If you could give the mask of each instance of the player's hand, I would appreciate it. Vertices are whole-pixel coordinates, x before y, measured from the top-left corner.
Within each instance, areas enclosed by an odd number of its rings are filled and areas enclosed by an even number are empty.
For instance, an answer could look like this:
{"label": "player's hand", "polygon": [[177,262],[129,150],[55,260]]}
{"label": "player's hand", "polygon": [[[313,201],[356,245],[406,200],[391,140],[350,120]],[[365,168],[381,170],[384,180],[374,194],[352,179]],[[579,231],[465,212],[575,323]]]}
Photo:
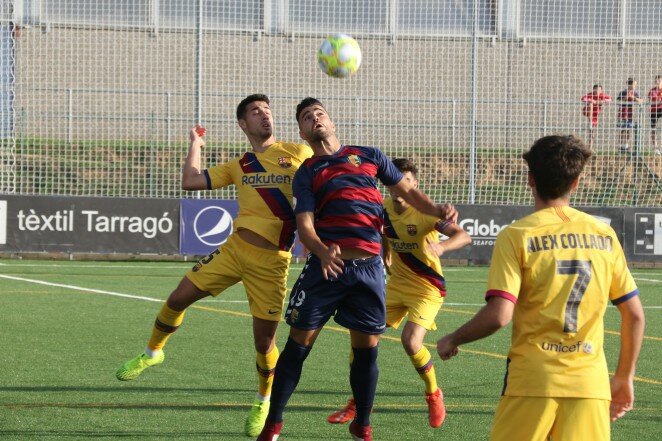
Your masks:
{"label": "player's hand", "polygon": [[191,143],[195,143],[201,147],[205,147],[205,142],[203,138],[206,133],[206,128],[202,127],[200,124],[196,124],[190,131],[190,139]]}
{"label": "player's hand", "polygon": [[625,413],[633,409],[634,397],[634,388],[632,379],[623,378],[615,376],[611,380],[611,393],[612,399],[610,405],[610,419],[612,422],[624,416]]}
{"label": "player's hand", "polygon": [[433,241],[428,238],[426,238],[426,248],[429,253],[436,256],[440,257],[444,254],[445,250],[445,245],[444,247],[443,243],[437,241]]}
{"label": "player's hand", "polygon": [[446,335],[437,342],[437,352],[441,359],[445,361],[448,360],[459,353],[459,347],[452,343],[450,335]]}
{"label": "player's hand", "polygon": [[337,278],[343,272],[344,264],[341,258],[341,252],[340,247],[336,244],[331,244],[323,254],[319,256],[321,262],[321,266],[323,275],[326,280]]}
{"label": "player's hand", "polygon": [[443,220],[449,220],[456,223],[458,218],[458,213],[454,206],[448,203],[438,204],[437,207],[439,210],[439,218]]}
{"label": "player's hand", "polygon": [[386,253],[385,253],[383,257],[383,261],[386,273],[389,275],[391,275],[390,269],[392,262],[392,257],[390,252]]}

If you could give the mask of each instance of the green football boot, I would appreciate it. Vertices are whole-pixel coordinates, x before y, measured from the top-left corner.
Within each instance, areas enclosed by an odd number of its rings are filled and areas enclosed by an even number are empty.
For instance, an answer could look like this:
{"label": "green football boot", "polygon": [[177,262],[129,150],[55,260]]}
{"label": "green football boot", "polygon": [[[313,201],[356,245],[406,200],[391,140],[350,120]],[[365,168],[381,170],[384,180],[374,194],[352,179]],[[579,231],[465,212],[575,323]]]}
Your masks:
{"label": "green football boot", "polygon": [[127,381],[135,379],[147,368],[160,364],[164,361],[165,356],[162,350],[159,355],[153,358],[148,357],[146,353],[142,353],[136,357],[126,362],[117,370],[116,375],[117,379],[123,381]]}
{"label": "green football boot", "polygon": [[250,437],[257,437],[261,432],[264,426],[270,407],[270,401],[263,401],[255,400],[251,408],[250,413],[245,423],[245,434]]}

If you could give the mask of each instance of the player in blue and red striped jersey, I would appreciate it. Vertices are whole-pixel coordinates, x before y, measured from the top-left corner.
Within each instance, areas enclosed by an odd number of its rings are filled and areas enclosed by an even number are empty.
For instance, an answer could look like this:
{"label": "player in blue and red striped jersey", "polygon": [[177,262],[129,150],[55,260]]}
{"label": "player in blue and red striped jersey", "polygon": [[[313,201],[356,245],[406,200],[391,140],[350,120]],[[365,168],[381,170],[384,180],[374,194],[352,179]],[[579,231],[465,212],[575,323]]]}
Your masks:
{"label": "player in blue and red striped jersey", "polygon": [[341,144],[335,133],[335,126],[321,101],[308,97],[297,106],[296,116],[301,136],[313,148],[314,156],[305,161],[297,172],[293,184],[295,208],[299,237],[310,252],[305,266],[291,293],[285,316],[290,328],[289,338],[276,366],[271,406],[265,426],[258,440],[272,441],[278,438],[282,425],[282,413],[301,376],[302,366],[323,326],[333,316],[337,323],[349,329],[353,356],[350,372],[350,384],[356,401],[356,417],[348,428],[354,440],[372,440],[370,418],[378,376],[377,357],[379,339],[386,327],[384,268],[380,254],[383,217],[382,197],[377,187],[377,179],[421,212],[442,219],[456,219],[457,213],[450,204],[436,205],[429,198],[405,181],[402,174],[378,148]]}
{"label": "player in blue and red striped jersey", "polygon": [[162,363],[164,359],[163,347],[182,322],[187,308],[195,302],[208,296],[216,296],[240,281],[244,284],[251,314],[258,376],[258,393],[244,427],[246,435],[255,436],[260,433],[267,415],[275,365],[279,354],[274,340],[286,293],[286,284],[295,230],[294,213],[291,204],[293,175],[303,161],[312,155],[311,149],[305,145],[275,141],[273,133],[273,121],[269,99],[266,95],[253,94],[240,101],[236,111],[237,121],[253,148],[240,157],[206,169],[201,169],[201,150],[205,143],[199,126],[191,130],[189,150],[182,174],[182,188],[186,190],[210,190],[235,185],[238,193],[239,211],[233,226],[233,232],[224,244],[208,256],[200,260],[185,276],[163,305],[157,317],[145,351],[121,366],[115,375],[121,381],[135,380],[146,368]]}
{"label": "player in blue and red striped jersey", "polygon": [[[431,427],[438,428],[443,424],[446,415],[442,391],[438,386],[430,352],[423,344],[426,332],[436,329],[435,320],[446,295],[446,285],[439,257],[445,253],[459,249],[471,243],[471,237],[456,223],[420,213],[394,193],[384,200],[385,222],[383,240],[385,265],[390,276],[386,288],[386,325],[396,329],[407,318],[401,336],[402,345],[425,386],[425,396],[428,408],[428,422]],[[392,161],[414,188],[418,186],[416,166],[409,159],[399,158]],[[355,401],[352,397],[343,409],[333,413],[326,420],[333,424],[346,423],[355,416]],[[439,242],[439,232],[448,237],[446,241]]]}

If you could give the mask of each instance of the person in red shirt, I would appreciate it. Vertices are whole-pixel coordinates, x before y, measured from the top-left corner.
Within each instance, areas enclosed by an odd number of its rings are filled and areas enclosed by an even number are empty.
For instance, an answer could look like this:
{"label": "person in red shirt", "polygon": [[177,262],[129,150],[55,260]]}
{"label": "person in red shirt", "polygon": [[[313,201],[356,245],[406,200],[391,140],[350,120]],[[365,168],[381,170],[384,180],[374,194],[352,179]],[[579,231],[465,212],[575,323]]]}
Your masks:
{"label": "person in red shirt", "polygon": [[588,136],[588,146],[592,148],[595,135],[595,129],[598,123],[598,118],[603,109],[603,104],[613,101],[609,95],[605,94],[602,86],[596,83],[593,87],[592,91],[584,95],[580,100],[585,104],[582,109],[583,116],[587,117],[589,121]]}
{"label": "person in red shirt", "polygon": [[655,78],[655,82],[656,86],[650,89],[648,96],[650,103],[650,114],[651,136],[651,141],[656,154],[658,155],[662,154],[661,150],[657,143],[656,133],[657,123],[658,119],[662,118],[662,75],[657,75]]}

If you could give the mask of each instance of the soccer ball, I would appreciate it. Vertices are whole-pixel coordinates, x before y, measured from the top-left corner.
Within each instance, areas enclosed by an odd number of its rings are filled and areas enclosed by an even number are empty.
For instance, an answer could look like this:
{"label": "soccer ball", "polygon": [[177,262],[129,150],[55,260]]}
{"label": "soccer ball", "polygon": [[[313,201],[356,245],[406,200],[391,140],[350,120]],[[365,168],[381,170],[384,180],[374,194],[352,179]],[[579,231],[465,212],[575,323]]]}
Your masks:
{"label": "soccer ball", "polygon": [[332,77],[339,78],[345,78],[355,73],[358,69],[362,60],[361,50],[357,42],[352,37],[342,34],[336,34],[325,39],[321,45],[317,53],[318,64],[321,70],[326,74]]}

